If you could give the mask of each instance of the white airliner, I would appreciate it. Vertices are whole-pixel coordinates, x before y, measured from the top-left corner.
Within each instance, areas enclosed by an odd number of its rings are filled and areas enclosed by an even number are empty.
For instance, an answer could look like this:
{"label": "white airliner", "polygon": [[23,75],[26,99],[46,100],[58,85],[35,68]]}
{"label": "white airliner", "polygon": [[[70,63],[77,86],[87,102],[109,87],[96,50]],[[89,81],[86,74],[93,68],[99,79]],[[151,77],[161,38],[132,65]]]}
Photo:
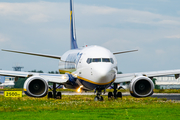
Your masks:
{"label": "white airliner", "polygon": [[[14,85],[14,79],[10,77],[6,77],[4,82],[1,84],[0,83],[0,87],[4,87],[8,86],[9,87],[13,87]],[[1,80],[1,76],[0,78]]]}
{"label": "white airliner", "polygon": [[[19,53],[38,56],[51,58],[60,60],[59,65],[59,70],[60,74],[49,74],[22,72],[8,71],[0,70],[0,75],[10,76],[14,76],[16,81],[20,77],[28,77],[24,84],[24,91],[28,96],[35,97],[43,97],[48,95],[48,98],[54,97],[61,98],[61,92],[56,92],[56,84],[63,85],[67,88],[87,91],[90,90],[95,90],[97,93],[95,100],[103,100],[103,97],[101,95],[102,91],[105,90],[113,84],[114,84],[114,92],[109,92],[107,97],[112,98],[112,97],[116,98],[122,96],[121,92],[117,92],[120,88],[118,88],[118,84],[124,82],[129,82],[130,84],[129,86],[130,94],[135,97],[147,97],[153,94],[154,85],[151,78],[159,76],[174,74],[177,79],[180,73],[180,70],[174,70],[151,72],[134,73],[126,74],[117,74],[117,61],[114,55],[118,54],[136,51],[136,50],[118,52],[112,53],[107,49],[96,45],[87,47],[79,48],[76,42],[76,36],[74,24],[74,19],[73,0],[70,0],[70,20],[71,50],[68,51],[61,56],[41,54],[35,53],[15,51],[13,50],[2,50],[5,51]],[[53,92],[48,92],[49,83],[53,83],[53,88],[51,88]]]}

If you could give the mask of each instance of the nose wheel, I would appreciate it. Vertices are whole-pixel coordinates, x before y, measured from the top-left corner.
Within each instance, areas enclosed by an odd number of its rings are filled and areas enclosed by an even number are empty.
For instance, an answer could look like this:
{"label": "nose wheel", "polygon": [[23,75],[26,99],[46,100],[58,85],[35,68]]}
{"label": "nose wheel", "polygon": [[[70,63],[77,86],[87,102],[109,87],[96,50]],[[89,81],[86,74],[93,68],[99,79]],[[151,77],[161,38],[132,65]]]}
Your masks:
{"label": "nose wheel", "polygon": [[94,99],[94,101],[103,101],[104,100],[102,96],[96,96]]}
{"label": "nose wheel", "polygon": [[98,88],[96,88],[97,92],[97,94],[94,99],[94,101],[103,101],[104,100],[102,96],[101,97],[102,91],[102,89]]}

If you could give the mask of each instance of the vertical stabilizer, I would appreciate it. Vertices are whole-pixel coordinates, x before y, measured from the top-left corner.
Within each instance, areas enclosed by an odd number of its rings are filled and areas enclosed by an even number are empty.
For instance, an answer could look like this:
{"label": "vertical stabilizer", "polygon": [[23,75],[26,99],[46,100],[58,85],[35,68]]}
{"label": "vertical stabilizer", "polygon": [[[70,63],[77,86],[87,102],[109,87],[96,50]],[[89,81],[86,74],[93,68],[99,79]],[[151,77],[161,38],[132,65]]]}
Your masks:
{"label": "vertical stabilizer", "polygon": [[74,0],[70,0],[70,33],[71,45],[71,49],[77,49],[78,48],[76,40],[76,32],[75,27],[74,14],[73,1]]}

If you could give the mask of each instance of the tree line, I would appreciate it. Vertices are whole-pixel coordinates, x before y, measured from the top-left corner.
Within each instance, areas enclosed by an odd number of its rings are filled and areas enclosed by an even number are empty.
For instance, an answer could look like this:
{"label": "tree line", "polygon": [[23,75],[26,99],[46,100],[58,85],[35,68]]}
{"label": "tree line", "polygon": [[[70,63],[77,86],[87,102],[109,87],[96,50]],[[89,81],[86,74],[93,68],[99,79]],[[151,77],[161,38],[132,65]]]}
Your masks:
{"label": "tree line", "polygon": [[[28,79],[26,78],[22,78],[20,76],[16,82],[13,83],[15,83],[14,88],[23,88],[24,82]],[[41,70],[32,70],[30,71],[27,72],[41,73],[45,73]],[[57,71],[50,71],[47,73],[52,74],[59,74],[59,72]]]}

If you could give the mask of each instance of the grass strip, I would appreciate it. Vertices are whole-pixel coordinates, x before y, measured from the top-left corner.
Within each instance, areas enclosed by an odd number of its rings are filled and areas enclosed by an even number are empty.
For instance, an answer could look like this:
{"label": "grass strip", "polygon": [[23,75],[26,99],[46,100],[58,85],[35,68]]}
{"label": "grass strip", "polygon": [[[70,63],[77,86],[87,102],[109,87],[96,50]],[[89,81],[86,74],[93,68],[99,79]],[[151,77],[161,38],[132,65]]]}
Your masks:
{"label": "grass strip", "polygon": [[130,96],[126,96],[121,99],[113,100],[115,99],[108,100],[108,98],[104,97],[105,100],[101,102],[99,101],[94,101],[94,96],[87,96],[75,95],[73,96],[63,95],[61,100],[57,99],[47,99],[47,97],[41,98],[32,98],[24,95],[22,98],[5,98],[4,96],[0,96],[0,119],[14,119],[12,120],[30,119],[37,120],[42,119],[46,120],[47,119],[86,119],[90,120],[99,119],[141,119],[180,119],[180,101],[173,101],[164,99],[152,98],[151,97],[145,98],[134,98]]}

